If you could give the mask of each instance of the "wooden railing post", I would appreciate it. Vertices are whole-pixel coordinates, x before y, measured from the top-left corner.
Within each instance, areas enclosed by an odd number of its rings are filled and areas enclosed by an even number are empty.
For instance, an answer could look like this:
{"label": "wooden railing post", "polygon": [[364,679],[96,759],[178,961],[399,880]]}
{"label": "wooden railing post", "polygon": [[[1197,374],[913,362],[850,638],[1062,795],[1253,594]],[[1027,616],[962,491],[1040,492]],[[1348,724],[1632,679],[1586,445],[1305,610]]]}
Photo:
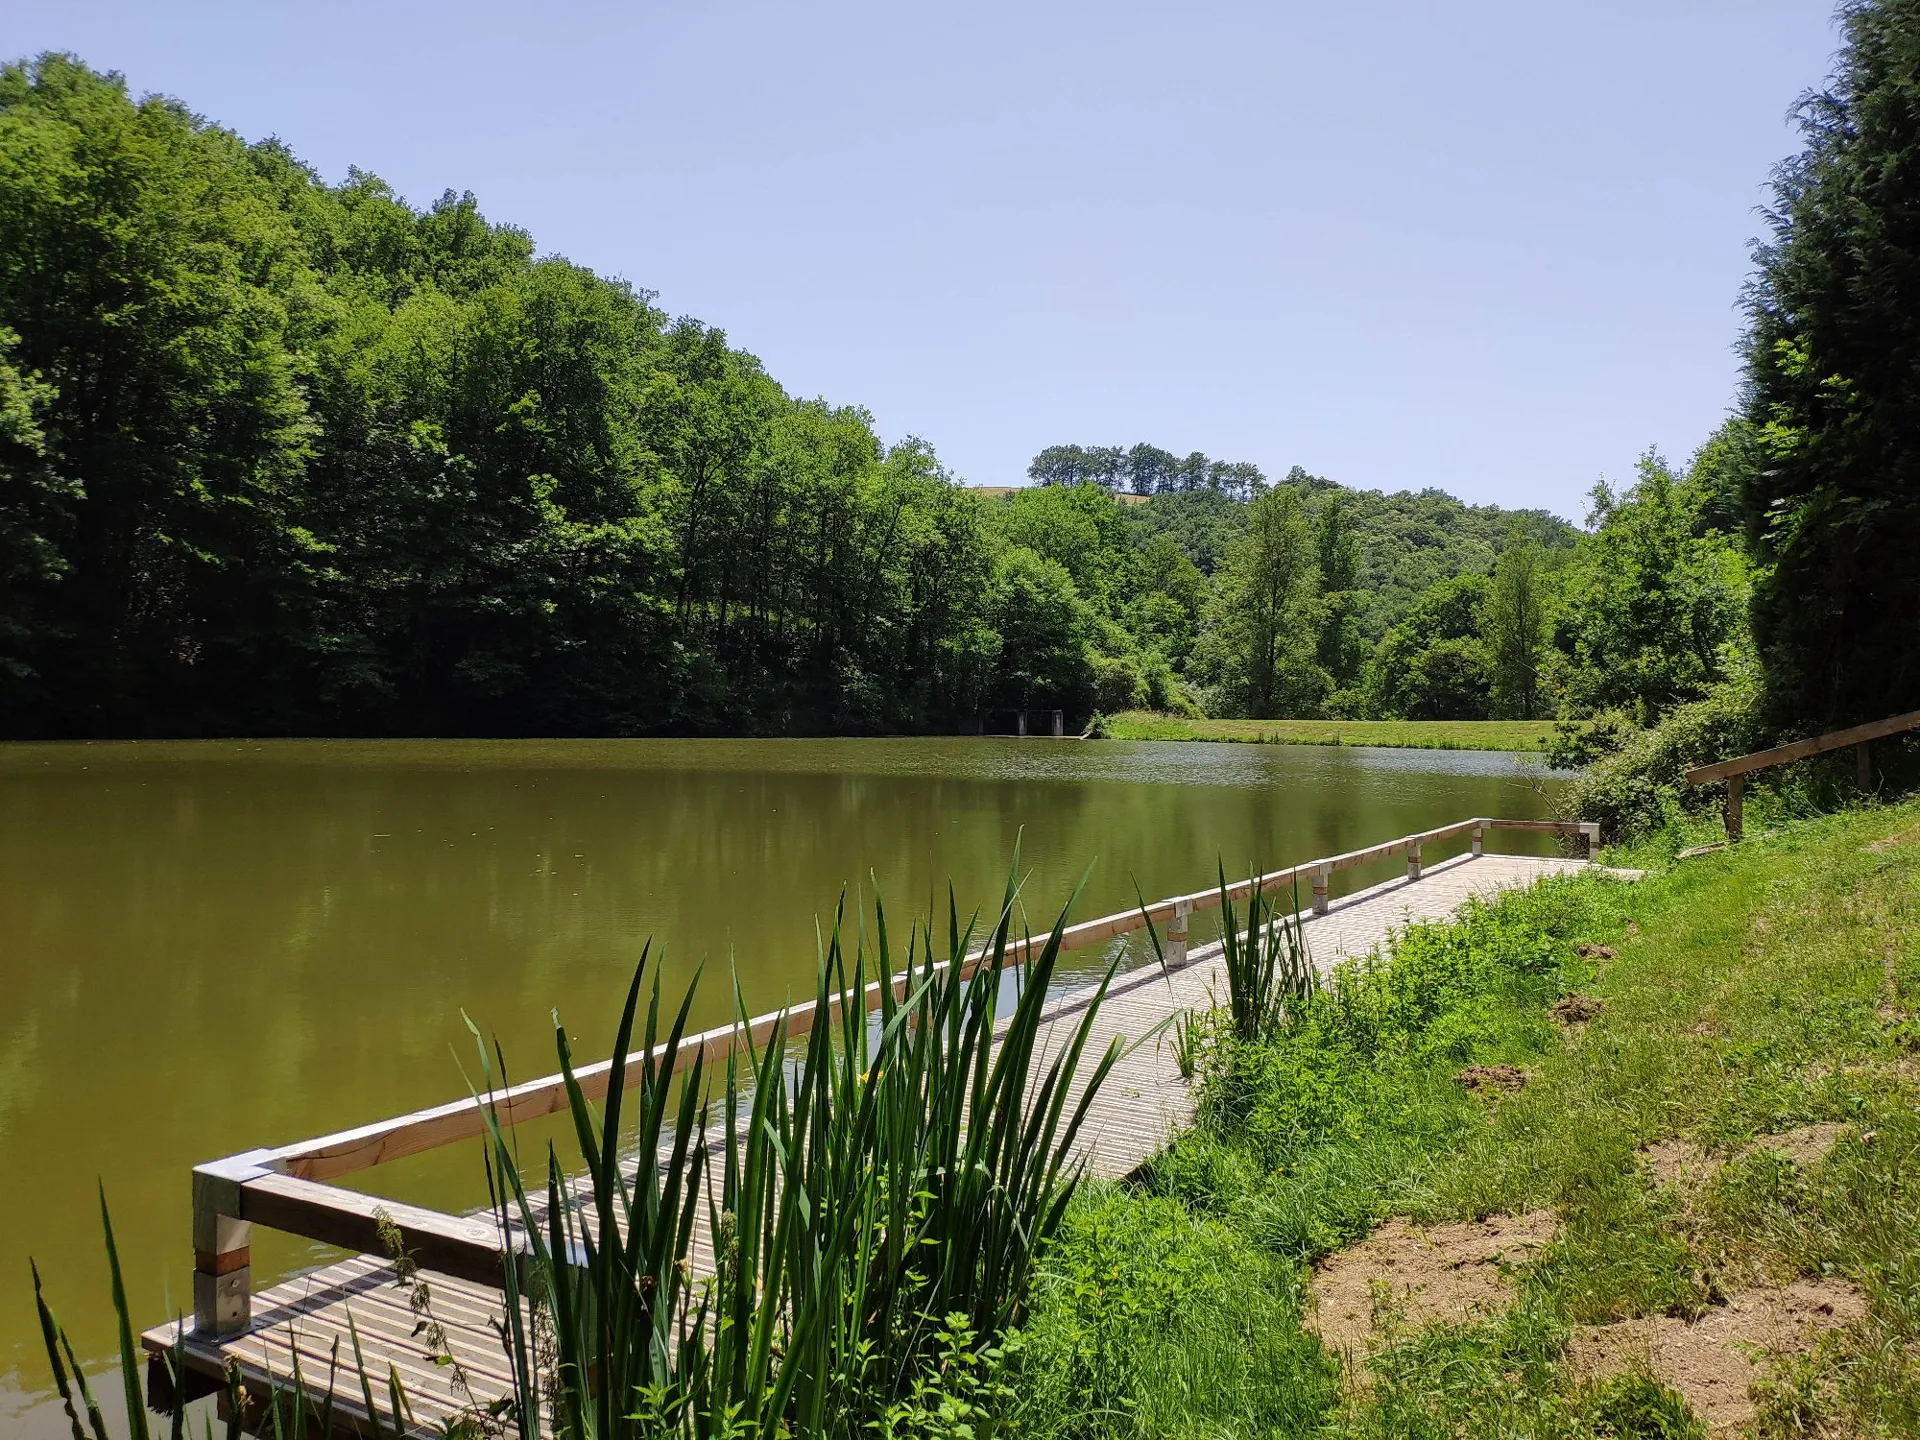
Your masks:
{"label": "wooden railing post", "polygon": [[1417,842],[1409,845],[1407,849],[1407,878],[1411,881],[1420,880],[1422,871],[1421,856],[1421,846]]}
{"label": "wooden railing post", "polygon": [[262,1149],[195,1167],[192,1180],[194,1264],[193,1293],[196,1332],[223,1340],[246,1333],[251,1323],[250,1223],[242,1219],[241,1189],[246,1181],[274,1173],[281,1165],[270,1151]]}
{"label": "wooden railing post", "polygon": [[1165,963],[1170,968],[1182,966],[1186,963],[1189,945],[1189,919],[1192,909],[1191,897],[1180,897],[1174,901],[1174,914],[1168,925],[1165,952]]}
{"label": "wooden railing post", "polygon": [[1743,775],[1735,774],[1727,777],[1723,812],[1725,829],[1729,842],[1738,842],[1742,837],[1742,801]]}
{"label": "wooden railing post", "polygon": [[1471,831],[1471,855],[1477,858],[1482,856],[1484,852],[1484,826],[1475,823]]}
{"label": "wooden railing post", "polygon": [[1587,859],[1591,861],[1597,858],[1601,842],[1599,822],[1583,821],[1578,824],[1579,832],[1584,839]]}
{"label": "wooden railing post", "polygon": [[1328,890],[1330,869],[1325,863],[1315,865],[1312,881],[1312,914],[1317,915],[1325,915],[1328,910]]}

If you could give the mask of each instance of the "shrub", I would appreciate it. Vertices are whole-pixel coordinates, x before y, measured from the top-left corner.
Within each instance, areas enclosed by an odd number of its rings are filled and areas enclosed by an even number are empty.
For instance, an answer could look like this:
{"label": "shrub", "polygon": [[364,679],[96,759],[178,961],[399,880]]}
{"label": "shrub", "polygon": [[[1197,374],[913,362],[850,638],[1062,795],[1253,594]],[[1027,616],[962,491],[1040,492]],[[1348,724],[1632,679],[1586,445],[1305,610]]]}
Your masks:
{"label": "shrub", "polygon": [[[1570,787],[1566,802],[1569,812],[1583,819],[1598,820],[1610,835],[1618,837],[1646,834],[1689,810],[1700,810],[1719,801],[1721,786],[1690,787],[1683,780],[1686,769],[1748,752],[1760,744],[1756,689],[1748,679],[1726,683],[1702,700],[1678,707],[1650,729],[1624,732],[1614,749],[1592,759]],[[1595,749],[1619,729],[1596,722],[1579,741],[1556,747],[1556,754],[1567,756],[1581,742]]]}

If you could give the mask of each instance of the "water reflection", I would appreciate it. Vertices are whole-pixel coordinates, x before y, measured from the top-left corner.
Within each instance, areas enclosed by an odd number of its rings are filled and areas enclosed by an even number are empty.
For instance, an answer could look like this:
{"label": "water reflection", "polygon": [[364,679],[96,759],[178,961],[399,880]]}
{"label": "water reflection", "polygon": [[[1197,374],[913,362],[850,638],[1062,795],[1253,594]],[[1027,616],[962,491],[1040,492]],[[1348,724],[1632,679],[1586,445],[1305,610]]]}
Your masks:
{"label": "water reflection", "polygon": [[[416,742],[18,746],[0,748],[0,1230],[0,1370],[17,1392],[43,1383],[21,1251],[38,1256],[78,1344],[98,1355],[110,1344],[92,1186],[105,1177],[142,1319],[187,1300],[187,1170],[194,1160],[334,1129],[460,1095],[470,1043],[462,1011],[498,1035],[521,1076],[550,1070],[555,1007],[589,1054],[605,1043],[612,1007],[645,940],[663,947],[670,989],[707,964],[697,1022],[724,1019],[730,966],[755,1008],[811,987],[815,934],[843,887],[881,891],[896,917],[943,905],[950,878],[964,906],[996,903],[1017,840],[1037,925],[1088,875],[1078,917],[1131,907],[1136,883],[1149,896],[1199,888],[1221,859],[1234,874],[1349,848],[1473,814],[1542,815],[1551,780],[1527,761],[1480,753],[1231,745],[961,739],[896,741]],[[478,1159],[463,1149],[374,1173],[369,1183],[399,1197],[455,1206],[475,1196]],[[261,1237],[255,1278],[311,1259],[300,1244]]]}

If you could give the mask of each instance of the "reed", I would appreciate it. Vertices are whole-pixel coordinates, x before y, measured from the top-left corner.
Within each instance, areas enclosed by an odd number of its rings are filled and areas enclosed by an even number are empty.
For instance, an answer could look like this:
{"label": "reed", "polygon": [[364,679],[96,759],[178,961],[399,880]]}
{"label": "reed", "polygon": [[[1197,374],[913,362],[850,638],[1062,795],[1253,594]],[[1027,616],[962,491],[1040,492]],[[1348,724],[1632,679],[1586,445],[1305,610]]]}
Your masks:
{"label": "reed", "polygon": [[[699,1060],[673,1081],[692,990],[664,1028],[657,972],[648,988],[646,957],[636,970],[614,1043],[613,1083],[597,1118],[571,1081],[572,1059],[563,1030],[555,1034],[592,1204],[584,1203],[551,1149],[544,1203],[527,1194],[501,1126],[489,1122],[498,1222],[525,1232],[533,1255],[527,1295],[509,1277],[509,1336],[518,1429],[600,1440],[631,1436],[842,1435],[877,1426],[950,1358],[957,1325],[985,1351],[1022,1317],[1036,1259],[1056,1230],[1081,1176],[1070,1152],[1095,1094],[1120,1053],[1116,1044],[1075,1084],[1098,1004],[1088,1007],[1056,1054],[1041,1052],[1042,1011],[1057,965],[1065,911],[1026,969],[1008,1014],[1001,1003],[1016,896],[1011,882],[980,964],[967,972],[975,931],[950,899],[944,938],[929,923],[912,930],[899,964],[881,903],[848,952],[840,913],[818,956],[816,1023],[794,1055],[783,1022],[760,1049],[731,1058],[711,1104]],[[643,1060],[631,1098],[621,1082],[644,992]],[[869,974],[907,976],[903,995],[884,985],[879,1013],[869,1017],[861,1001]],[[689,1260],[703,1206],[715,1261],[696,1284]],[[533,1335],[544,1314],[553,1339],[544,1359]]]}
{"label": "reed", "polygon": [[[844,1434],[887,1429],[902,1407],[923,1407],[943,1382],[997,1360],[997,1344],[1023,1317],[1035,1269],[1082,1177],[1071,1151],[1094,1097],[1121,1053],[1118,1041],[1076,1080],[1112,967],[1062,1045],[1046,1054],[1042,1011],[1057,968],[1067,908],[1010,987],[1008,954],[1018,891],[1011,877],[995,924],[971,970],[977,916],[963,922],[950,895],[943,937],[930,921],[912,929],[900,961],[880,902],[847,947],[845,901],[818,953],[815,1024],[799,1042],[782,1019],[763,1045],[730,1055],[716,1086],[699,1053],[678,1066],[698,977],[668,1010],[649,948],[637,963],[612,1041],[612,1080],[598,1111],[582,1095],[565,1029],[554,1030],[579,1155],[570,1167],[549,1144],[543,1187],[530,1191],[497,1110],[487,1106],[484,1146],[491,1209],[501,1232],[527,1259],[504,1267],[501,1340],[515,1378],[511,1396],[454,1421],[458,1436],[551,1434],[564,1440]],[[332,1430],[332,1375],[319,1410],[297,1370],[259,1412],[229,1377],[228,1435],[242,1423],[284,1440]],[[76,1440],[111,1440],[107,1425],[39,1284],[33,1276],[47,1355]],[[130,1440],[153,1440],[139,1384],[139,1360],[102,1195]],[[377,1439],[415,1429],[398,1376],[370,1377],[354,1331],[350,1361]],[[505,1058],[475,1033],[483,1098],[505,1086]],[[865,1011],[867,978],[899,974],[903,984],[882,986],[878,1014]],[[402,1269],[422,1325],[433,1328],[426,1290]],[[698,1278],[692,1263],[703,1220],[714,1263]],[[178,1397],[166,1419],[171,1440],[185,1440],[187,1411]]]}
{"label": "reed", "polygon": [[1316,973],[1299,924],[1299,902],[1296,884],[1291,908],[1275,905],[1256,883],[1247,900],[1244,929],[1240,926],[1222,866],[1219,873],[1223,959],[1228,985],[1230,1021],[1234,1037],[1250,1043],[1276,1033],[1311,998],[1317,987]]}

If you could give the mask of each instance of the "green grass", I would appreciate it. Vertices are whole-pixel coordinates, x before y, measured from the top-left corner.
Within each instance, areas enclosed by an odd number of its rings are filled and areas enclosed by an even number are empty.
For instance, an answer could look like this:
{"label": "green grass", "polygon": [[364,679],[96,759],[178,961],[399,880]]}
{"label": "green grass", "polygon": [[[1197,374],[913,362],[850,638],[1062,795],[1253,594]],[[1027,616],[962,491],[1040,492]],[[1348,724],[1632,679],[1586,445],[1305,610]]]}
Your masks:
{"label": "green grass", "polygon": [[1553,721],[1374,721],[1352,720],[1246,720],[1191,718],[1149,711],[1127,711],[1102,718],[1100,732],[1105,738],[1139,740],[1216,741],[1251,743],[1513,751],[1544,751],[1553,740]]}
{"label": "green grass", "polygon": [[[1029,1436],[1700,1436],[1682,1401],[1643,1374],[1579,1382],[1566,1360],[1573,1327],[1641,1315],[1693,1316],[1748,1285],[1840,1276],[1868,1297],[1864,1322],[1829,1334],[1811,1356],[1763,1369],[1754,1432],[1762,1436],[1920,1434],[1920,819],[1912,803],[1793,823],[1730,851],[1676,863],[1649,845],[1650,876],[1633,887],[1592,876],[1553,881],[1404,936],[1388,959],[1347,972],[1277,1037],[1246,1045],[1221,1025],[1203,1063],[1201,1122],[1131,1184],[1091,1190],[1078,1199],[1042,1272],[1013,1373],[1010,1426]],[[1311,1265],[1396,1213],[1429,1223],[1544,1207],[1558,1213],[1559,1238],[1517,1277],[1510,1309],[1475,1323],[1401,1331],[1354,1374],[1300,1326]],[[1729,1162],[1700,1193],[1685,1198],[1657,1183],[1637,1155],[1643,1145],[1678,1136]],[[1848,1126],[1827,1158],[1803,1167],[1745,1149],[1753,1138],[1817,1120]],[[1529,1083],[1503,1100],[1470,1096],[1454,1078],[1465,1064],[1501,1062],[1526,1069]],[[1575,1043],[1565,1040],[1546,1013],[1554,998],[1577,989],[1606,1006]],[[1614,960],[1583,960],[1582,941],[1614,947]]]}

